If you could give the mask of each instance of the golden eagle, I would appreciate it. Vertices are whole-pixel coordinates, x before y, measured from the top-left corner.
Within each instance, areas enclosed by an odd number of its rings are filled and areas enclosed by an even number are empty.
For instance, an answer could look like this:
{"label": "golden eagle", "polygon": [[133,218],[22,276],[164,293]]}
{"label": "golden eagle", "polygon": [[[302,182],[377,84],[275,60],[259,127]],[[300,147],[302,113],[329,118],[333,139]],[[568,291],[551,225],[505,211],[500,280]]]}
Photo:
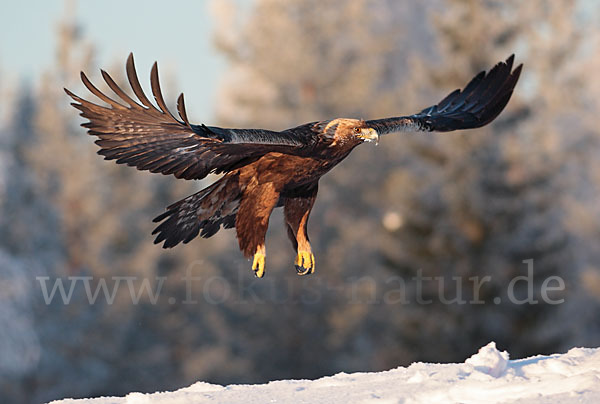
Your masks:
{"label": "golden eagle", "polygon": [[210,237],[222,228],[235,228],[240,249],[247,258],[253,257],[252,269],[257,277],[263,277],[265,269],[265,238],[272,209],[282,206],[289,237],[297,253],[295,267],[299,275],[313,273],[315,264],[307,232],[307,222],[316,197],[319,178],[337,165],[357,146],[365,142],[377,142],[382,134],[407,131],[441,132],[482,127],[494,120],[507,104],[520,75],[522,64],[512,70],[514,54],[488,71],[477,74],[463,90],[455,90],[440,102],[413,115],[373,120],[337,119],[309,123],[281,131],[258,129],[234,129],[192,124],[188,121],[182,93],[177,100],[178,118],[169,111],[161,93],[156,62],[151,69],[151,88],[157,107],[144,94],[136,73],[132,53],[126,63],[127,78],[138,101],[125,93],[105,71],[101,71],[103,78],[118,97],[118,102],[98,90],[82,71],[81,79],[90,92],[110,106],[101,106],[83,99],[66,89],[67,94],[75,101],[72,105],[89,121],[82,124],[90,135],[97,136],[98,153],[107,159],[155,173],[170,174],[186,180],[205,178],[209,173],[224,174],[221,178],[206,188],[173,204],[153,220],[160,223],[153,232],[156,236],[155,243],[164,242],[163,247],[170,248],[181,242],[187,243],[197,236]]}

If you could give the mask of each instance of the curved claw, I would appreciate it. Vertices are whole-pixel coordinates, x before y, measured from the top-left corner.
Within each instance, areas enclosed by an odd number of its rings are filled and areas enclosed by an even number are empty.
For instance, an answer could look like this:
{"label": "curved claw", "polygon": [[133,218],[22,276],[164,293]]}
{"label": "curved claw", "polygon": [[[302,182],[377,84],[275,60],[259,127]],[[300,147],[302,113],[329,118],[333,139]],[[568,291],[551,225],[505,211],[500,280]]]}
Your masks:
{"label": "curved claw", "polygon": [[265,254],[261,252],[256,252],[258,253],[255,253],[252,266],[252,270],[253,270],[256,277],[261,278],[264,276],[265,270]]}
{"label": "curved claw", "polygon": [[314,273],[315,267],[315,261],[314,256],[311,252],[303,251],[299,251],[295,261],[295,268],[298,275],[305,275]]}

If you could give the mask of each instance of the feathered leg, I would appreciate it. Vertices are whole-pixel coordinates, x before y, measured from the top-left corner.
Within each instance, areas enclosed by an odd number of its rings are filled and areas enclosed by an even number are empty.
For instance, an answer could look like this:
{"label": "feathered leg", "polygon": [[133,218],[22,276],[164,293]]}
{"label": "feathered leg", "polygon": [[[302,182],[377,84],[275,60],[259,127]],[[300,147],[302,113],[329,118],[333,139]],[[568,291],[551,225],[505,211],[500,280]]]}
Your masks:
{"label": "feathered leg", "polygon": [[315,260],[311,248],[307,231],[307,222],[317,194],[318,188],[318,183],[314,183],[293,193],[285,196],[284,207],[284,215],[288,230],[288,235],[298,253],[295,262],[295,267],[299,275],[304,275],[313,273],[315,268]]}
{"label": "feathered leg", "polygon": [[256,276],[260,278],[264,276],[266,251],[265,246],[265,238],[268,227],[269,218],[279,199],[279,193],[271,182],[247,188],[241,201],[236,218],[236,229],[239,246],[244,255],[249,258],[253,256],[253,260],[252,269]]}

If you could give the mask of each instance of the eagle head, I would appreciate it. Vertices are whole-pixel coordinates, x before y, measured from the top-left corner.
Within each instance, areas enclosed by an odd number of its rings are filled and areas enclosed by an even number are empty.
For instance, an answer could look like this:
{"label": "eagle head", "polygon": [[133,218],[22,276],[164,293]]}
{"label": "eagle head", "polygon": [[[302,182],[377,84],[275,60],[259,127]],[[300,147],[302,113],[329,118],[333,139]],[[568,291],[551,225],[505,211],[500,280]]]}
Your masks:
{"label": "eagle head", "polygon": [[341,118],[330,121],[324,129],[325,134],[329,137],[333,139],[331,146],[349,143],[356,145],[365,142],[374,142],[378,144],[379,136],[376,130],[367,126],[364,120],[350,119]]}
{"label": "eagle head", "polygon": [[357,126],[353,128],[354,136],[363,142],[374,142],[378,145],[379,136],[376,130],[372,128],[363,126]]}

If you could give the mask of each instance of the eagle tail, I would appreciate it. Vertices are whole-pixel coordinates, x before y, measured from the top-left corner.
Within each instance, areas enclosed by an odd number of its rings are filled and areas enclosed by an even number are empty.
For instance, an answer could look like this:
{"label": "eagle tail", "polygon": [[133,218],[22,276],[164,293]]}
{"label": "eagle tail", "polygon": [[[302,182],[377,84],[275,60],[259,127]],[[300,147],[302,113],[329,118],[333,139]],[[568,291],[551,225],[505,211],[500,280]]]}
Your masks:
{"label": "eagle tail", "polygon": [[208,187],[169,206],[165,212],[155,218],[153,222],[161,222],[152,233],[157,235],[153,243],[157,244],[164,241],[163,248],[172,248],[181,242],[187,243],[199,235],[205,238],[210,237],[218,232],[221,226],[226,229],[234,227],[241,195],[237,176],[225,176]]}

